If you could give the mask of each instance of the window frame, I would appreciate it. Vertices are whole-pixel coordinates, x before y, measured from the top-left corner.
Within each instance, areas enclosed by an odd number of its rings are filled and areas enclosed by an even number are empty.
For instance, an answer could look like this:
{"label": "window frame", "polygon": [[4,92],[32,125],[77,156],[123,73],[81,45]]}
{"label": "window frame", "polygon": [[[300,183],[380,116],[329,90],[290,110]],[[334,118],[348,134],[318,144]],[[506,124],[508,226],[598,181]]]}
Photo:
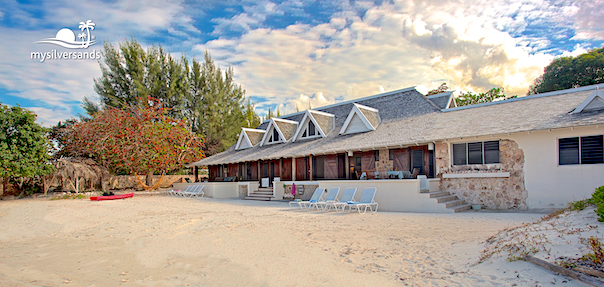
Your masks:
{"label": "window frame", "polygon": [[[501,159],[500,140],[493,140],[489,141],[477,141],[473,142],[453,143],[450,144],[451,166],[460,166],[483,165],[492,165],[501,164]],[[498,150],[498,162],[491,162],[487,163],[486,151],[485,147],[488,147],[487,143],[491,143],[492,142],[497,142]],[[477,146],[475,145],[480,144],[480,154],[481,162],[479,163],[474,162],[470,164],[470,145]],[[465,149],[464,151],[465,155],[464,164],[457,164],[455,155],[455,145],[463,145]],[[476,150],[471,151],[476,153]]]}
{"label": "window frame", "polygon": [[[589,135],[569,137],[565,137],[557,138],[556,145],[557,143],[557,162],[558,166],[566,166],[587,165],[600,164],[604,164],[604,157],[602,162],[584,162],[583,148],[584,150],[583,138],[602,137],[602,152],[604,155],[604,134],[597,134],[595,135]],[[578,139],[578,163],[561,163],[561,146],[560,144],[561,140],[569,140],[572,139]]]}
{"label": "window frame", "polygon": [[[302,132],[299,138],[302,139],[310,139],[315,138],[322,137],[321,133],[320,133],[318,128],[316,124],[309,118],[307,123],[303,126],[305,127],[300,131]],[[311,122],[314,127],[314,130],[315,134],[313,135],[309,135],[310,133],[310,126]]]}

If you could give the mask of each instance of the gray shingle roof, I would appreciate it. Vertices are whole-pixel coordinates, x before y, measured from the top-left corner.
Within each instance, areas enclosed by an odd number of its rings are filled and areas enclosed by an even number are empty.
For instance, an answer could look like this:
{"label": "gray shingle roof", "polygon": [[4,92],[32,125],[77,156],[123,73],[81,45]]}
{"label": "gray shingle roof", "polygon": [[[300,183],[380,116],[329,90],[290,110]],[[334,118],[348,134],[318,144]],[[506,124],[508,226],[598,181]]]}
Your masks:
{"label": "gray shingle roof", "polygon": [[[378,109],[382,121],[375,131],[345,135],[333,133],[324,138],[276,144],[236,151],[231,147],[225,151],[190,165],[209,165],[279,158],[300,157],[312,154],[317,155],[356,150],[365,150],[374,148],[403,146],[455,138],[502,134],[600,124],[604,124],[604,111],[597,111],[574,114],[569,114],[592,93],[595,86],[585,87],[483,104],[449,109],[444,111],[439,110],[422,95],[414,89],[361,99],[357,103]],[[335,115],[335,129],[340,130],[352,106],[352,101],[317,109]],[[301,120],[304,113],[297,113],[283,118],[294,120]],[[604,83],[599,86],[604,89]]]}
{"label": "gray shingle roof", "polygon": [[326,135],[330,134],[333,130],[335,126],[335,124],[334,117],[322,114],[323,113],[315,113],[311,111],[310,112],[311,116],[313,117],[321,129]]}
{"label": "gray shingle roof", "polygon": [[451,91],[452,92],[447,92],[436,94],[435,95],[427,96],[427,99],[434,103],[435,105],[441,109],[446,109],[453,92]]}
{"label": "gray shingle roof", "polygon": [[248,129],[247,129],[245,130],[244,130],[250,141],[252,145],[255,145],[259,143],[262,139],[264,135],[264,132],[260,132]]}

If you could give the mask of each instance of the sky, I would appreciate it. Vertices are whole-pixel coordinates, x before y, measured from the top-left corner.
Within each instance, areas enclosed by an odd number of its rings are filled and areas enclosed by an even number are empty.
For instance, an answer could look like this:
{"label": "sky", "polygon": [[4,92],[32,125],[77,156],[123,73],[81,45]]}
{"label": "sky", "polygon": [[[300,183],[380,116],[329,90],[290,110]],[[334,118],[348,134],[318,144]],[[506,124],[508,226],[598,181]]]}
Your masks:
{"label": "sky", "polygon": [[[176,57],[185,54],[190,58],[202,59],[206,50],[223,69],[231,65],[235,74],[235,80],[255,103],[258,114],[265,114],[269,107],[288,113],[418,85],[431,89],[445,82],[451,89],[482,92],[495,87],[504,87],[507,95],[525,95],[529,87],[551,61],[560,56],[574,56],[604,45],[604,20],[599,13],[604,10],[604,0],[556,1],[527,0],[523,1],[412,1],[288,0],[282,1],[264,0],[242,1],[221,0],[181,1],[144,1],[140,0],[84,1],[77,0],[23,1],[0,0],[0,103],[29,108],[38,115],[37,122],[47,127],[84,113],[80,103],[85,97],[98,102],[93,80],[101,76],[102,55],[97,59],[104,41],[114,44],[133,38],[145,46],[160,44]],[[76,43],[77,48],[65,48],[55,44],[61,40]],[[94,22],[94,29],[80,29],[80,22]],[[55,57],[69,52],[69,59]],[[86,49],[81,43],[93,41]],[[42,61],[41,55],[50,56]]]}

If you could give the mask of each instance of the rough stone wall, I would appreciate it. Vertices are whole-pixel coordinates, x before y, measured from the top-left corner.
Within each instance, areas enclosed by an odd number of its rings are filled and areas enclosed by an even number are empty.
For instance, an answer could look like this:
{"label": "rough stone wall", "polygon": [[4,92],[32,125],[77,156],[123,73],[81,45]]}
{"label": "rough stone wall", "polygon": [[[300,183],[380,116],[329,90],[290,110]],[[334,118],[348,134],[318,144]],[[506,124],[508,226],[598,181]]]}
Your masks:
{"label": "rough stone wall", "polygon": [[[142,190],[143,187],[135,176],[123,175],[119,176],[112,176],[106,179],[103,179],[102,188],[96,183],[90,183],[83,180],[78,182],[80,191],[99,190],[118,190],[129,189]],[[182,183],[186,182],[184,178],[188,178],[192,181],[195,177],[191,175],[165,175],[161,180],[160,188],[167,188],[171,187],[173,183]],[[51,189],[63,191],[75,191],[74,186],[75,182],[71,182],[67,179],[56,178],[50,185]],[[153,184],[157,183],[161,176],[155,175],[153,178]],[[145,182],[146,176],[142,175],[140,177],[141,181]]]}
{"label": "rough stone wall", "polygon": [[389,159],[389,149],[379,149],[379,161],[375,162],[376,167],[376,171],[378,171],[380,176],[380,178],[388,178],[388,171],[390,170],[394,170],[393,165],[393,161]]}
{"label": "rough stone wall", "polygon": [[[511,140],[500,140],[500,164],[478,165],[451,166],[450,161],[448,143],[437,143],[435,147],[435,156],[437,168],[437,176],[441,179],[439,188],[443,191],[448,191],[471,204],[481,205],[485,208],[490,209],[528,209],[526,202],[527,194],[524,183],[524,175],[523,171],[524,159],[524,154],[515,141]],[[461,173],[488,173],[490,172],[509,172],[511,177],[481,178],[443,178],[442,174]]]}
{"label": "rough stone wall", "polygon": [[317,184],[296,184],[296,194],[292,196],[291,192],[292,190],[292,185],[290,184],[285,185],[285,186],[283,198],[291,200],[296,199],[306,200],[310,200],[315,190],[315,189],[319,187]]}

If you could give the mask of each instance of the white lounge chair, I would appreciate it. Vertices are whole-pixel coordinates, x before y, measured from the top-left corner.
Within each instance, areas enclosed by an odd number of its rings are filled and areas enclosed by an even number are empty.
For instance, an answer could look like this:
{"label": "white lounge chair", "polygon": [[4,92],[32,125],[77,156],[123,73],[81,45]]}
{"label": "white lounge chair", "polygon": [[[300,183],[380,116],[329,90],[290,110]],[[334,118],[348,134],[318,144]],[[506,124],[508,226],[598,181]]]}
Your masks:
{"label": "white lounge chair", "polygon": [[204,190],[204,185],[194,185],[195,187],[192,191],[188,192],[182,192],[182,196],[185,197],[194,197],[192,196],[199,197],[203,197],[204,195],[203,188]]}
{"label": "white lounge chair", "polygon": [[340,201],[338,201],[331,203],[327,203],[324,207],[325,209],[329,209],[333,207],[337,212],[341,207],[343,211],[345,207],[350,201],[354,200],[354,195],[356,194],[357,188],[355,187],[348,187],[344,192]]}
{"label": "white lounge chair", "polygon": [[300,209],[306,208],[306,206],[312,203],[320,201],[323,197],[323,194],[326,188],[322,188],[318,187],[314,192],[310,200],[308,201],[290,201],[289,204],[290,207],[293,208],[292,204],[297,204]]}
{"label": "white lounge chair", "polygon": [[[364,208],[364,212],[365,214],[368,207],[372,212],[377,212],[378,208],[378,203],[374,201],[374,199],[377,188],[373,187],[368,187],[366,188],[365,188],[362,194],[361,198],[359,202],[350,202],[346,205],[350,208],[349,211],[353,210],[352,209],[352,208],[356,208],[360,214],[362,208]],[[373,210],[372,206],[375,206],[375,210]]]}
{"label": "white lounge chair", "polygon": [[325,200],[312,203],[309,204],[309,209],[313,207],[313,204],[317,209],[317,210],[321,209],[325,210],[326,205],[328,204],[335,203],[340,190],[339,186],[334,188],[330,188]]}
{"label": "white lounge chair", "polygon": [[178,194],[186,191],[192,191],[192,187],[193,189],[194,185],[187,185],[184,190],[176,190],[172,189],[168,191],[167,190],[168,195],[172,195],[176,196],[181,194]]}

